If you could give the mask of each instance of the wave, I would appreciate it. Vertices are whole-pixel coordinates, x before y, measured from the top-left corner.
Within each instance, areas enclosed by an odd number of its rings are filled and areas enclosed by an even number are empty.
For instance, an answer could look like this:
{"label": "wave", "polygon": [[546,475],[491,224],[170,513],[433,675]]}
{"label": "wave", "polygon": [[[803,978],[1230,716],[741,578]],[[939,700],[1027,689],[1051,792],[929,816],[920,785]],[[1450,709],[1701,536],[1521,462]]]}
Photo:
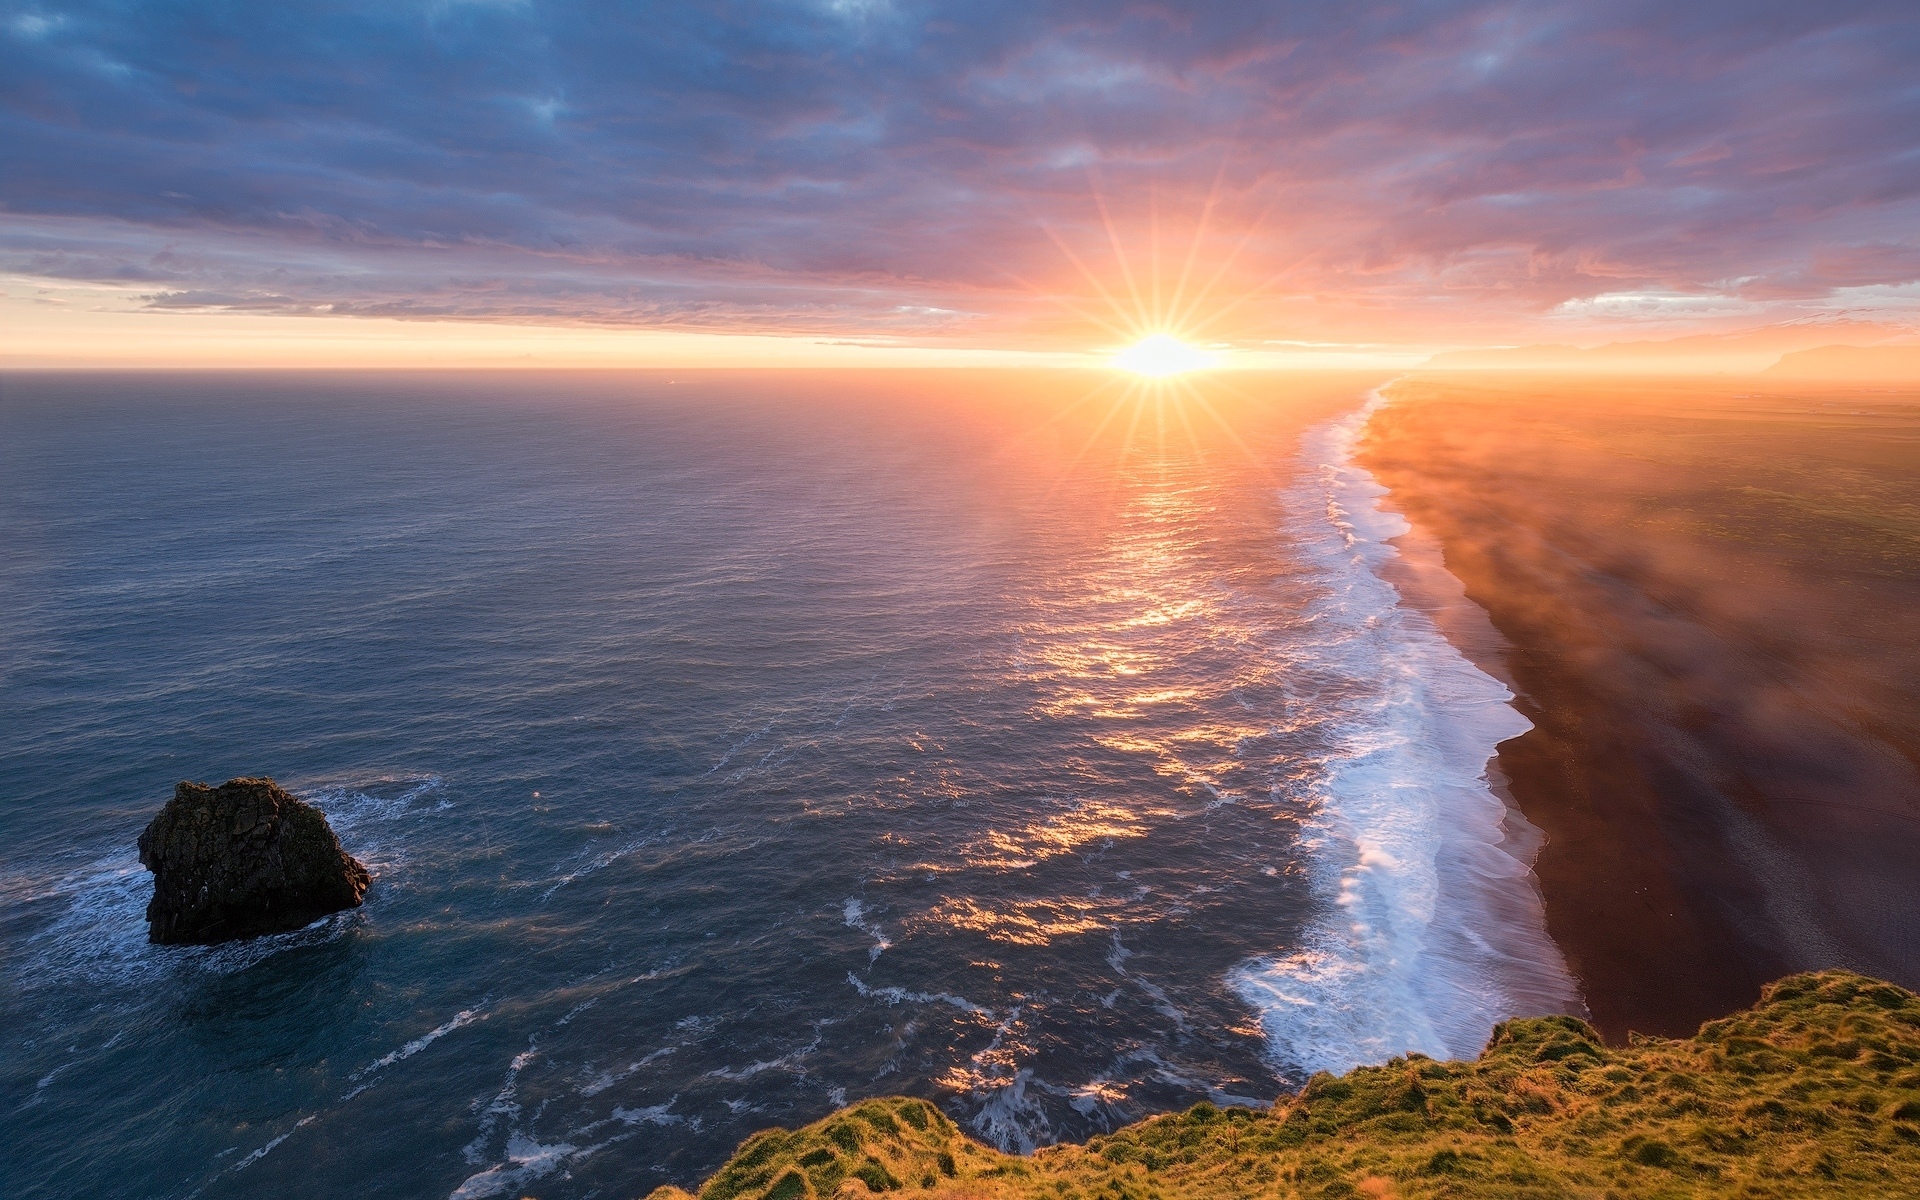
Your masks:
{"label": "wave", "polygon": [[843,923],[846,927],[855,929],[865,933],[875,940],[869,950],[869,965],[875,962],[881,954],[892,947],[892,943],[883,930],[877,923],[867,919],[863,902],[856,898],[847,898],[843,905]]}
{"label": "wave", "polygon": [[469,1024],[486,1019],[486,1014],[477,1007],[462,1010],[446,1022],[352,1073],[348,1079],[355,1081],[420,1052],[442,1037]]}
{"label": "wave", "polygon": [[[481,1166],[491,1158],[499,1159],[469,1175],[452,1191],[448,1200],[470,1200],[517,1191],[525,1185],[590,1158],[605,1149],[633,1138],[643,1126],[664,1127],[685,1125],[697,1129],[700,1120],[671,1112],[680,1097],[676,1094],[661,1104],[628,1107],[617,1104],[608,1116],[562,1134],[560,1141],[542,1142],[530,1128],[548,1106],[543,1102],[525,1119],[519,1094],[521,1074],[541,1057],[539,1033],[529,1036],[526,1049],[512,1056],[501,1087],[483,1112],[476,1136],[461,1152],[468,1165]],[[593,1002],[578,1005],[549,1025],[549,1030],[562,1028]],[[589,1140],[612,1126],[625,1130],[593,1142]],[[488,1152],[498,1133],[501,1144],[497,1152]],[[581,1095],[592,1095],[601,1088],[582,1089]]]}
{"label": "wave", "polygon": [[1335,748],[1315,788],[1302,842],[1322,911],[1296,949],[1243,963],[1229,975],[1229,986],[1258,1013],[1275,1066],[1291,1077],[1347,1069],[1415,1051],[1439,1059],[1472,1057],[1483,1046],[1493,1025],[1512,1016],[1582,1011],[1577,985],[1548,935],[1529,860],[1540,839],[1491,789],[1485,771],[1499,744],[1530,729],[1505,686],[1470,663],[1423,614],[1407,606],[1377,569],[1398,553],[1389,541],[1411,527],[1378,503],[1388,491],[1352,460],[1356,439],[1385,399],[1377,390],[1356,412],[1308,431],[1303,440],[1304,480],[1284,494],[1302,557],[1321,584],[1307,632],[1316,665],[1343,680]]}

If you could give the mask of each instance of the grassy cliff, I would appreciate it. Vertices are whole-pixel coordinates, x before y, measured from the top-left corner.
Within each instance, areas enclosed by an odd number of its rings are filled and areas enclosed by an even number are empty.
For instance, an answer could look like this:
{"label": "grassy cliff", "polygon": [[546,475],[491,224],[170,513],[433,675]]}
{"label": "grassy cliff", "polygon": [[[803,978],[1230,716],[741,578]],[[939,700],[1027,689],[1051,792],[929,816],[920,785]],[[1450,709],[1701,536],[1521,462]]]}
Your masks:
{"label": "grassy cliff", "polygon": [[[1439,1062],[1417,1056],[1312,1080],[1300,1094],[1263,1111],[1206,1105],[1147,1120],[1082,1146],[1055,1146],[1023,1159],[971,1141],[933,1104],[903,1097],[866,1101],[800,1130],[756,1133],[699,1191],[699,1200],[788,1200],[894,1192],[926,1197],[1103,1200],[1250,1197],[1436,1197],[1506,1198],[1920,1196],[1920,998],[1901,988],[1843,971],[1793,976],[1770,986],[1754,1009],[1707,1024],[1689,1040],[1638,1039],[1626,1049],[1608,1049],[1582,1021],[1565,1017],[1507,1021],[1475,1062]],[[663,1187],[649,1200],[685,1200],[686,1192]]]}

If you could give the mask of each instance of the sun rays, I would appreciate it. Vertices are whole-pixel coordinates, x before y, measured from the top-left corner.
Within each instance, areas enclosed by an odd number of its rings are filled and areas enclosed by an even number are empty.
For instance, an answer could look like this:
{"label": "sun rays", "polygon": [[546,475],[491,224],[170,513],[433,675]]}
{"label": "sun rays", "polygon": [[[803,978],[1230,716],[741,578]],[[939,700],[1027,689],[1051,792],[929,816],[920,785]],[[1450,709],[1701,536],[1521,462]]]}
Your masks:
{"label": "sun rays", "polygon": [[1043,289],[1019,282],[1112,340],[1102,354],[1113,373],[1068,407],[1069,411],[1104,402],[1105,408],[1067,467],[1069,474],[1122,422],[1116,463],[1144,451],[1165,462],[1170,454],[1205,459],[1205,442],[1223,440],[1251,461],[1258,461],[1217,405],[1229,395],[1240,402],[1253,400],[1215,369],[1229,364],[1234,352],[1227,323],[1254,298],[1268,293],[1284,272],[1249,287],[1235,273],[1268,214],[1264,212],[1223,237],[1221,229],[1227,165],[1223,161],[1203,202],[1177,235],[1167,237],[1157,197],[1148,196],[1144,220],[1125,225],[1090,171],[1088,189],[1097,224],[1085,228],[1078,247],[1049,221],[1037,222],[1077,276],[1080,287]]}

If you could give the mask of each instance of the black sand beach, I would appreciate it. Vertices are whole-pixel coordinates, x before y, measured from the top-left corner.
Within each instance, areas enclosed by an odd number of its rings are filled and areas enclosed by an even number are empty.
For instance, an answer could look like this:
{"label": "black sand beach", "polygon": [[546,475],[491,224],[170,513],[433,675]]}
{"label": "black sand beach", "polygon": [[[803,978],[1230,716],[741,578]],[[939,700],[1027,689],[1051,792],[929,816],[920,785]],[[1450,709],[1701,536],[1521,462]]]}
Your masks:
{"label": "black sand beach", "polygon": [[[1708,1017],[1754,1001],[1763,982],[1793,970],[1846,965],[1911,985],[1920,981],[1920,945],[1912,920],[1920,870],[1920,663],[1910,632],[1920,626],[1920,405],[1914,392],[1759,387],[1751,381],[1661,382],[1434,375],[1403,380],[1370,428],[1360,456],[1415,525],[1396,579],[1482,667],[1510,681],[1535,730],[1502,746],[1498,764],[1515,802],[1548,839],[1536,863],[1551,931],[1581,981],[1596,1024],[1615,1041],[1633,1032],[1683,1036]],[[1431,568],[1436,552],[1492,621],[1449,603]]]}

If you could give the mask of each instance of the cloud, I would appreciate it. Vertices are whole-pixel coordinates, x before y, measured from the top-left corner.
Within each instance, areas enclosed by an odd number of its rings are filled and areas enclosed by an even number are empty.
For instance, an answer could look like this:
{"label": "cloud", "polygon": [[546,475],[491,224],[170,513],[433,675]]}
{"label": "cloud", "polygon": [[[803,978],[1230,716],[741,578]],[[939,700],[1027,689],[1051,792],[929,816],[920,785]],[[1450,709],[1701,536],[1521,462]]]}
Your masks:
{"label": "cloud", "polygon": [[[154,306],[841,334],[908,333],[1001,340],[1089,328],[1074,312],[1152,305],[1149,251],[1156,222],[1164,255],[1162,307],[1190,242],[1216,295],[1253,295],[1208,332],[1223,338],[1362,337],[1401,323],[1495,323],[1581,312],[1672,315],[1689,304],[1609,299],[1720,295],[1729,279],[1749,301],[1818,301],[1841,288],[1906,282],[1920,248],[1920,26],[1904,3],[1376,3],[1259,5],[794,3],[631,6],[608,3],[159,4],[122,1],[27,4],[0,29],[0,132],[11,161],[0,182],[0,270],[53,279],[154,283]],[[1134,270],[1131,289],[1109,244],[1102,205]]]}

